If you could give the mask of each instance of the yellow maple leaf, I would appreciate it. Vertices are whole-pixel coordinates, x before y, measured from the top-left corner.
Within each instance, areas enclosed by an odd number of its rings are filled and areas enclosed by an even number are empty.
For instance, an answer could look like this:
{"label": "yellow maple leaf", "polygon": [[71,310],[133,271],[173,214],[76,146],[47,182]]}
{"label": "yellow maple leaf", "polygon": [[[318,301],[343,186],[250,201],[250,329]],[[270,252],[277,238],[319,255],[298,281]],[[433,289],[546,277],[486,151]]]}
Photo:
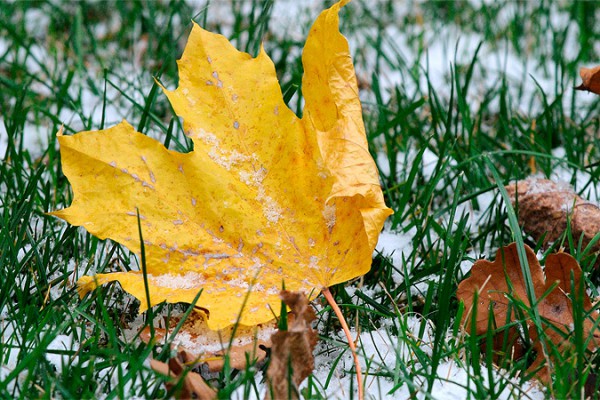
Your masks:
{"label": "yellow maple leaf", "polygon": [[[302,57],[305,73],[303,78],[304,114],[301,120],[285,105],[272,62],[262,49],[256,58],[235,49],[225,38],[194,25],[179,65],[179,87],[173,91],[164,89],[176,113],[184,120],[184,129],[194,143],[194,151],[186,154],[171,151],[153,139],[137,132],[125,121],[109,129],[59,137],[63,169],[73,187],[74,197],[71,207],[51,213],[98,236],[117,241],[139,255],[140,249],[137,216],[139,210],[144,241],[151,306],[163,302],[192,302],[199,290],[203,290],[198,304],[209,311],[208,325],[217,330],[237,322],[250,326],[271,320],[279,307],[282,282],[289,291],[303,291],[315,297],[321,289],[360,276],[369,270],[373,250],[384,221],[391,211],[384,203],[375,163],[369,154],[354,70],[346,39],[339,32],[338,10],[347,2],[343,1],[320,14],[309,34]],[[81,296],[110,281],[119,281],[124,290],[141,300],[141,312],[147,305],[142,272],[124,272],[82,277],[77,284]]]}

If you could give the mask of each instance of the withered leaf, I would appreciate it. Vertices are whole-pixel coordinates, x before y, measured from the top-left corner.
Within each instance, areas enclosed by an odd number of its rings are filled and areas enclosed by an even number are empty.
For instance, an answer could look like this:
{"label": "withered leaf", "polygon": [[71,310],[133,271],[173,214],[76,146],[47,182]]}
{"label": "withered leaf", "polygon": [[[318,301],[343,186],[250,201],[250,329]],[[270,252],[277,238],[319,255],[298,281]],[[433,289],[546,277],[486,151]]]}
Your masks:
{"label": "withered leaf", "polygon": [[186,372],[184,366],[188,361],[190,356],[183,351],[178,353],[176,357],[172,358],[166,363],[161,362],[154,359],[150,361],[151,368],[161,374],[172,378],[172,380],[166,382],[167,390],[171,390],[176,386],[180,379],[183,379],[183,386],[177,397],[179,399],[190,399],[211,400],[217,398],[217,394],[216,390],[209,386],[198,373],[191,371]]}
{"label": "withered leaf", "polygon": [[[536,377],[545,384],[549,383],[552,366],[544,363],[547,355],[552,363],[556,360],[553,354],[545,355],[539,338],[544,337],[555,345],[559,351],[566,352],[571,346],[569,338],[573,331],[574,323],[573,305],[582,305],[584,312],[589,314],[583,324],[584,341],[589,339],[588,350],[595,350],[600,344],[600,331],[593,325],[598,316],[598,311],[589,311],[593,308],[591,302],[584,289],[580,292],[582,272],[576,260],[567,253],[550,254],[547,258],[544,272],[532,249],[525,245],[526,253],[542,323],[543,332],[538,331],[532,322],[527,320],[528,334],[538,355],[529,368],[529,372],[536,372]],[[460,283],[457,292],[458,299],[464,302],[465,308],[462,323],[469,333],[479,335],[488,331],[489,310],[491,305],[496,328],[502,328],[518,320],[516,311],[521,303],[527,307],[531,307],[525,288],[524,280],[518,256],[516,243],[513,243],[498,250],[495,261],[479,260],[472,267],[470,277]],[[495,341],[494,350],[501,351],[501,341]],[[471,325],[472,313],[476,313],[475,318],[475,327]],[[476,293],[478,298],[477,304],[473,304]],[[571,287],[577,288],[574,294]],[[527,311],[520,314],[526,316]]]}
{"label": "withered leaf", "polygon": [[[231,338],[234,332],[232,327],[226,328],[219,331],[211,331],[200,315],[192,313],[186,320],[176,336],[172,340],[173,345],[178,351],[188,356],[188,360],[203,366],[203,370],[210,373],[222,371],[227,356],[229,365],[232,369],[243,370],[249,362],[254,363],[261,363],[266,357],[266,351],[262,349],[271,347],[271,341],[266,336],[275,329],[269,326],[246,327],[238,326],[235,332],[235,338]],[[159,342],[164,341],[166,337],[172,335],[173,329],[154,328],[154,339]],[[147,343],[151,340],[150,328],[146,327],[140,334],[140,339]],[[178,324],[177,318],[171,318],[170,325],[174,327]],[[259,335],[261,328],[264,332]]]}
{"label": "withered leaf", "polygon": [[[577,241],[581,236],[584,249],[600,230],[600,209],[598,205],[585,200],[578,196],[569,185],[555,182],[540,178],[528,178],[506,186],[507,191],[514,206],[518,206],[518,216],[519,222],[523,229],[535,239],[540,240],[543,236],[545,245],[555,241],[567,230],[567,222],[570,221],[570,228],[573,236]],[[600,242],[594,245],[591,250],[596,251],[600,250]]]}
{"label": "withered leaf", "polygon": [[577,90],[585,90],[600,95],[600,65],[592,68],[586,68],[584,67],[580,68],[580,75],[583,81],[581,85],[574,88]]}
{"label": "withered leaf", "polygon": [[271,337],[272,345],[270,362],[267,372],[267,388],[266,399],[299,399],[298,388],[302,381],[311,374],[314,368],[313,350],[317,342],[317,332],[311,328],[311,323],[316,317],[314,312],[305,295],[297,292],[281,291],[281,298],[290,308],[293,315],[288,331],[279,331]]}

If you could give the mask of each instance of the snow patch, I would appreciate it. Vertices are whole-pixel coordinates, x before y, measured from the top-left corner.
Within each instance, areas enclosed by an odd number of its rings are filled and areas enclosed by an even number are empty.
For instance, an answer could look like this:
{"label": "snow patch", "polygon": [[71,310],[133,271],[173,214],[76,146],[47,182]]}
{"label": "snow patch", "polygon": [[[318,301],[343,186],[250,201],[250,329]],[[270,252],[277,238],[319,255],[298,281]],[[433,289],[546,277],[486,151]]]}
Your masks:
{"label": "snow patch", "polygon": [[72,335],[57,335],[47,347],[46,359],[56,367],[58,374],[62,373],[63,367],[67,366],[68,367],[72,361],[70,353],[74,347],[74,341]]}
{"label": "snow patch", "polygon": [[183,275],[170,274],[170,273],[159,275],[154,275],[148,274],[148,280],[155,286],[171,289],[176,289],[187,290],[201,287],[207,283],[203,275],[195,272],[188,272]]}
{"label": "snow patch", "polygon": [[[393,336],[384,328],[369,332],[360,333],[359,346],[360,361],[365,378],[365,391],[369,397],[384,399],[400,399],[413,397],[415,390],[417,399],[427,399],[432,397],[427,391],[427,382],[418,376],[403,376],[402,371],[420,370],[423,366],[414,359],[414,346],[418,347],[427,354],[431,354],[431,344],[433,340],[433,326],[429,321],[418,315],[402,315],[400,327],[401,336]],[[351,381],[356,379],[355,375],[344,373],[353,367],[353,357],[347,350],[341,357],[338,352],[332,352],[321,358],[314,372],[314,384],[321,385],[327,399],[357,398],[356,384]],[[478,391],[470,377],[475,371],[460,363],[450,360],[443,360],[438,367],[432,392],[435,399],[466,399]],[[508,379],[501,376],[502,372],[491,366],[495,382],[502,381],[507,383],[506,388],[499,394],[498,399],[512,399],[526,393],[529,398],[534,400],[546,398],[544,394],[533,382],[520,383],[517,379]],[[422,324],[426,324],[424,336],[419,339],[419,334]],[[341,340],[345,340],[345,336],[341,330],[338,334]],[[401,379],[395,381],[385,376],[397,376]],[[411,383],[411,387],[402,383],[403,379]],[[482,380],[486,385],[489,381],[485,375]],[[354,393],[349,392],[349,387],[354,387]],[[334,368],[333,365],[339,356],[339,361]],[[307,386],[307,382],[303,382],[301,389]],[[483,365],[482,369],[487,370],[487,366]]]}

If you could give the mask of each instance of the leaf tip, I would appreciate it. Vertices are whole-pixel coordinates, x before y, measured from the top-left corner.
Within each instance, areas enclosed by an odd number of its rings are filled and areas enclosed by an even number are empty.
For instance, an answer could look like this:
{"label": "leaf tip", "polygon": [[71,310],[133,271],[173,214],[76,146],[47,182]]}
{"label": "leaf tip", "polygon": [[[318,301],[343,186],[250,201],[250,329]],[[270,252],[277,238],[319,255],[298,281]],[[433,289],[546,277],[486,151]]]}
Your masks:
{"label": "leaf tip", "polygon": [[80,299],[84,299],[85,295],[94,290],[98,286],[96,281],[93,277],[89,276],[82,276],[76,283],[78,295],[79,295]]}

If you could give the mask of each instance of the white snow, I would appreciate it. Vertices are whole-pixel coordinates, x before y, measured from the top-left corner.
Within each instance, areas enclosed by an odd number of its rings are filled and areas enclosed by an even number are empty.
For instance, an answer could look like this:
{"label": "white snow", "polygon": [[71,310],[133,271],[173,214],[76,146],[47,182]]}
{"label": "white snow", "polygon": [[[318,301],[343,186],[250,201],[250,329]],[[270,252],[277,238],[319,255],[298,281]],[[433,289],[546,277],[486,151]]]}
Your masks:
{"label": "white snow", "polygon": [[203,275],[196,272],[189,271],[183,275],[166,273],[167,274],[156,275],[148,274],[148,279],[153,285],[173,289],[182,289],[184,290],[202,287],[206,281]]}
{"label": "white snow", "polygon": [[[559,68],[548,68],[549,63],[545,60],[535,60],[535,49],[545,45],[544,54],[552,54],[550,47],[556,41],[551,37],[536,37],[536,43],[519,43],[523,47],[517,49],[508,39],[491,44],[482,34],[466,31],[460,26],[451,23],[438,26],[421,25],[417,24],[403,25],[391,23],[384,28],[382,48],[386,54],[395,56],[409,66],[417,65],[419,69],[418,78],[401,73],[398,69],[384,62],[379,64],[379,78],[385,102],[396,86],[409,97],[428,87],[427,79],[441,96],[448,96],[447,90],[440,89],[450,87],[452,69],[466,67],[471,63],[478,47],[481,42],[467,98],[470,107],[477,107],[483,98],[484,93],[491,88],[498,88],[503,76],[507,77],[508,98],[512,101],[511,108],[528,113],[538,113],[543,106],[540,87],[548,97],[549,102],[564,92],[563,103],[568,110],[573,96],[580,105],[590,104],[595,98],[584,93],[576,93],[571,89],[579,83],[563,79],[559,74],[564,72]],[[371,28],[364,28],[344,33],[348,38],[352,49],[360,49],[356,70],[358,76],[370,77],[375,68],[375,49],[369,44],[374,42],[377,31]],[[560,8],[559,3],[551,3],[549,23],[557,29],[564,27],[566,36],[561,59],[566,63],[574,61],[580,50],[580,44],[577,38],[577,27],[573,24],[566,26],[569,20],[566,10]],[[503,7],[495,20],[496,30],[501,31],[513,22],[517,3],[509,3]],[[407,8],[400,2],[393,8],[393,20],[404,21],[407,15],[419,14],[419,3]],[[413,41],[417,36],[424,51],[418,54]],[[498,110],[498,95],[487,108],[492,111]],[[370,94],[364,90],[361,96],[365,99],[371,99]],[[557,94],[555,86],[557,81],[562,83]],[[421,91],[419,95],[428,95]]]}
{"label": "white snow", "polygon": [[[212,353],[219,352],[229,347],[230,341],[233,346],[243,346],[252,343],[256,340],[261,341],[268,342],[272,334],[276,332],[277,330],[274,324],[265,324],[257,326],[247,327],[241,325],[237,327],[235,339],[231,340],[231,335],[233,331],[233,326],[219,331],[214,331],[209,329],[207,323],[201,318],[192,316],[184,325],[172,342],[174,346],[180,346],[184,349],[192,354],[200,356],[206,353]],[[145,319],[143,315],[138,315],[126,331],[126,339],[130,341],[136,339],[138,333],[145,325]],[[183,313],[173,310],[164,310],[163,313],[156,315],[154,321],[155,326],[161,328],[165,328],[164,323],[166,318],[169,317],[174,321],[181,317]]]}
{"label": "white snow", "polygon": [[[0,337],[0,343],[2,343],[3,348],[2,359],[0,365],[0,381],[4,381],[15,369],[17,365],[17,360],[19,352],[18,348],[18,344],[20,340],[15,334],[15,328],[14,323],[7,319],[2,318],[0,321],[0,331],[2,334]],[[20,384],[26,377],[26,372],[21,372],[16,380],[9,381],[7,388],[7,391],[12,393],[18,381]]]}
{"label": "white snow", "polygon": [[[407,383],[397,388],[402,381],[402,374],[397,382],[383,375],[394,376],[396,368],[405,369],[410,372],[420,371],[424,367],[414,360],[414,343],[426,354],[431,354],[430,348],[433,336],[432,326],[422,316],[412,315],[401,316],[402,337],[393,336],[383,328],[370,332],[360,333],[359,346],[360,362],[363,370],[366,396],[369,399],[401,399],[410,398],[414,390],[418,399],[436,399],[440,400],[459,399],[466,399],[476,391],[473,381],[468,377],[475,372],[457,361],[443,360],[438,366],[431,396],[427,392],[427,383],[423,378],[403,377]],[[319,387],[328,399],[340,399],[357,398],[355,375],[347,372],[353,368],[354,362],[351,354],[345,346],[337,350],[331,350],[331,346],[320,343],[315,353],[324,353],[315,359],[315,369],[313,373],[313,383]],[[520,383],[517,379],[503,378],[507,385],[497,398],[504,399],[526,398],[531,400],[544,399],[545,393],[533,382]],[[244,399],[244,393],[242,386],[232,395],[232,399]],[[495,382],[504,371],[492,367]],[[419,341],[419,330],[422,323],[426,324],[425,334]],[[263,398],[266,388],[261,385],[259,398]],[[308,382],[304,381],[300,387],[301,391],[308,386]],[[344,333],[340,331],[337,336],[344,342]],[[482,377],[485,386],[489,383],[487,375]],[[350,393],[351,386],[355,388],[354,393]],[[483,370],[487,373],[487,367],[482,366]],[[356,331],[351,334],[356,338]],[[257,398],[253,393],[251,399]],[[346,351],[341,356],[340,351]]]}
{"label": "white snow", "polygon": [[[412,240],[416,232],[416,228],[412,227],[407,233],[392,232],[388,229],[386,229],[381,233],[376,247],[376,251],[387,257],[391,258],[392,264],[402,271],[402,266],[407,258],[412,252]],[[404,275],[396,270],[393,270],[392,274],[392,278],[395,284],[398,285],[404,281]]]}
{"label": "white snow", "polygon": [[72,335],[61,335],[56,336],[48,346],[47,348],[46,359],[53,364],[59,373],[61,373],[64,367],[68,367],[71,361],[71,357],[68,352],[74,350],[74,341]]}
{"label": "white snow", "polygon": [[[3,349],[2,359],[0,365],[0,381],[6,379],[16,368],[20,351],[21,341],[19,331],[14,322],[4,318],[0,319],[0,330],[1,334],[0,339]],[[72,356],[74,348],[77,347],[77,342],[73,339],[73,335],[58,334],[50,342],[43,353],[45,357],[56,369],[58,373],[61,373],[64,367],[68,367],[74,360]],[[7,390],[11,392],[19,389],[15,387],[17,381],[20,383],[27,377],[28,370],[25,369],[19,373],[17,380],[10,380]],[[42,332],[46,334],[52,335],[54,333]]]}

